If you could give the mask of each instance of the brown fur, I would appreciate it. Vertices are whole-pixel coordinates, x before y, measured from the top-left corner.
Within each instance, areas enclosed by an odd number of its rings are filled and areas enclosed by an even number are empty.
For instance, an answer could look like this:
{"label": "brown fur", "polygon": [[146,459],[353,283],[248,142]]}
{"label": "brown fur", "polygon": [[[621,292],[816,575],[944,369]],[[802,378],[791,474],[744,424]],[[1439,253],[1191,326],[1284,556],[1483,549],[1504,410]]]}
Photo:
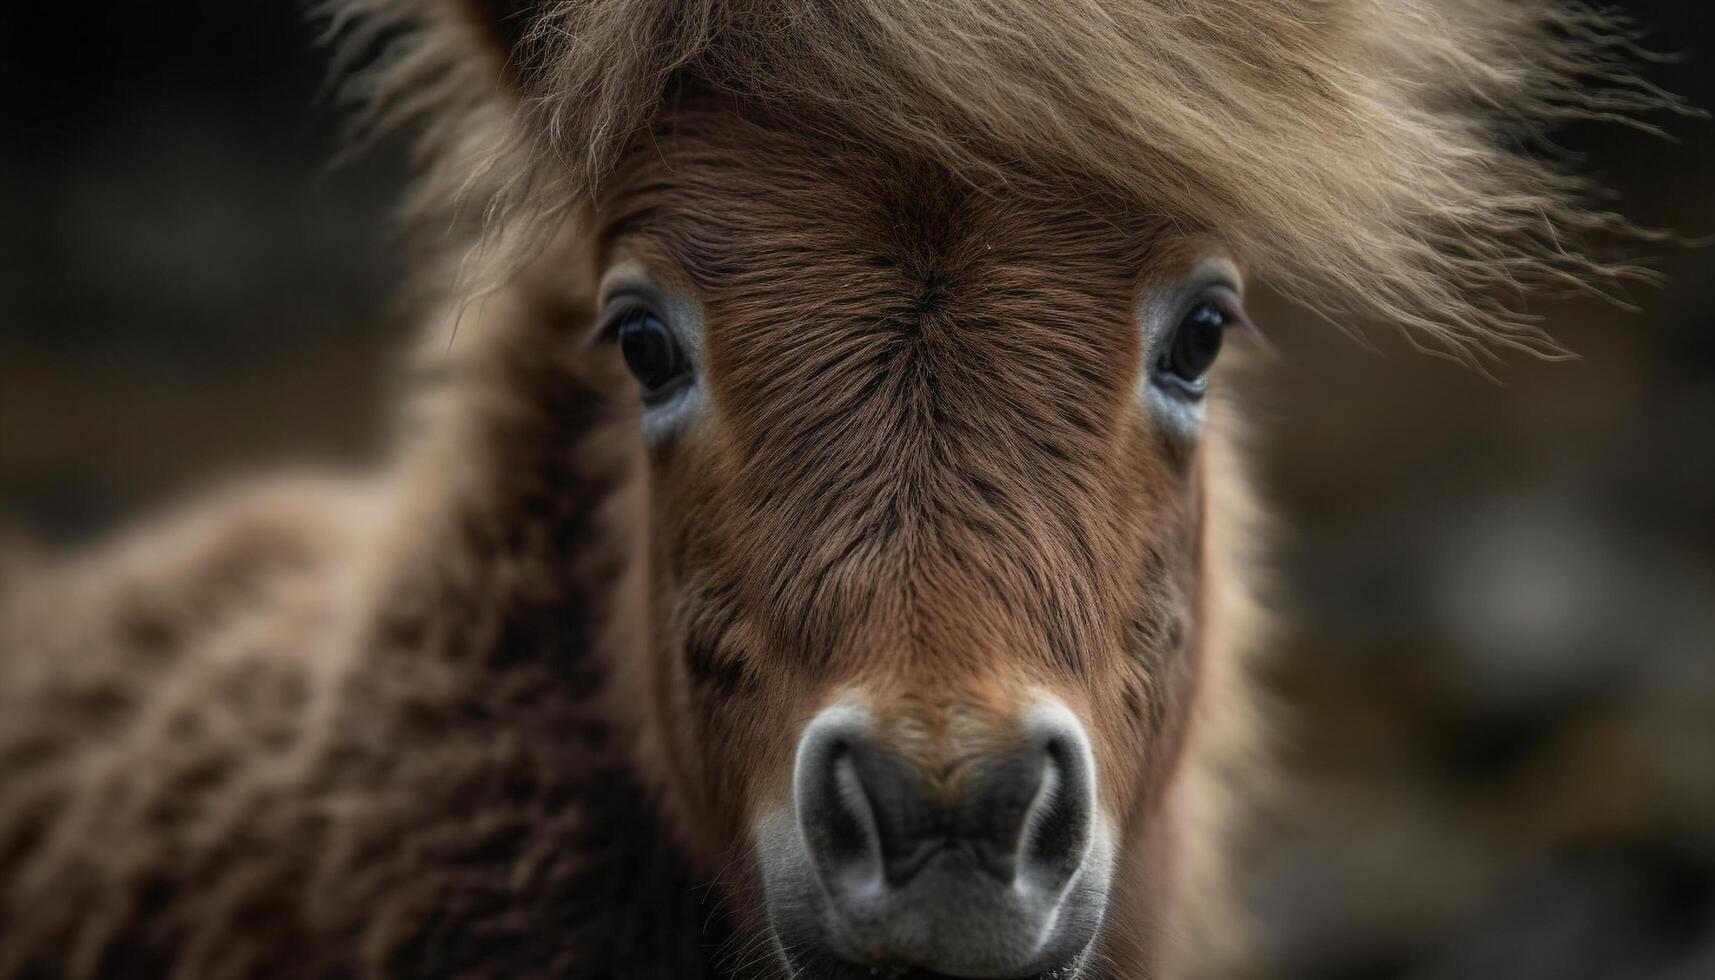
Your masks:
{"label": "brown fur", "polygon": [[[773,971],[746,825],[783,792],[795,734],[834,691],[857,684],[926,764],[995,735],[1031,686],[1055,691],[1091,728],[1102,791],[1122,821],[1121,868],[1094,975],[1231,975],[1238,929],[1221,856],[1253,750],[1244,656],[1259,644],[1246,586],[1253,519],[1233,458],[1232,408],[1218,392],[1199,445],[1169,439],[1136,404],[1138,296],[1214,248],[1323,310],[1361,310],[1455,345],[1540,341],[1496,289],[1615,272],[1563,245],[1610,220],[1579,209],[1576,183],[1495,140],[1563,112],[1629,110],[1656,96],[1613,71],[1618,46],[1583,8],[1543,3],[1206,0],[1128,4],[1051,0],[823,4],[345,0],[332,6],[350,45],[402,30],[370,84],[372,123],[426,122],[421,213],[469,200],[489,245],[461,277],[459,329],[428,332],[424,384],[393,461],[352,485],[261,489],[97,552],[8,576],[0,614],[0,976],[686,976]],[[591,341],[596,276],[616,255],[635,255],[697,296],[707,312],[707,418],[683,438],[644,452],[631,389],[611,350]],[[1573,85],[1580,70],[1612,82],[1596,94]]]}

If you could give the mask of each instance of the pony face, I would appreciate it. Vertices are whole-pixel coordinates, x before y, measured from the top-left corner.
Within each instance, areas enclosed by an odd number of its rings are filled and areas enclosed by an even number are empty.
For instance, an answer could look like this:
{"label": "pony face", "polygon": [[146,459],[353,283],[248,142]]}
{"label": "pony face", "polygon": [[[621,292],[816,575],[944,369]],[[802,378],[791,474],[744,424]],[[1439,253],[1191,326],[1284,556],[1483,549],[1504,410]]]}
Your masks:
{"label": "pony face", "polygon": [[960,182],[929,163],[868,152],[861,143],[739,115],[716,99],[689,100],[658,124],[599,204],[602,277],[593,342],[614,347],[635,376],[650,472],[651,644],[665,698],[673,780],[717,848],[748,852],[749,902],[789,966],[835,970],[901,966],[967,976],[1023,976],[1063,968],[1085,954],[1103,921],[1113,867],[1157,808],[1175,765],[1198,672],[1204,404],[1224,335],[1243,325],[1238,272],[1213,239]]}
{"label": "pony face", "polygon": [[[1457,356],[1555,347],[1516,300],[1524,289],[1627,278],[1579,240],[1625,227],[1582,203],[1586,185],[1527,148],[1539,124],[1673,104],[1625,72],[1626,34],[1583,3],[1335,0],[821,2],[718,0],[328,0],[357,55],[380,42],[394,52],[367,86],[367,113],[383,124],[423,121],[426,168],[415,206],[435,218],[449,201],[476,199],[494,239],[536,241],[568,231],[599,271],[587,337],[634,377],[649,479],[647,656],[612,651],[650,674],[624,707],[648,714],[639,760],[722,883],[749,936],[795,974],[880,970],[992,977],[1073,971],[1093,946],[1117,970],[1169,976],[1146,947],[1169,935],[1220,947],[1232,931],[1219,867],[1226,777],[1247,729],[1242,658],[1257,640],[1244,597],[1243,496],[1206,421],[1222,388],[1215,355],[1242,316],[1241,269],[1300,306],[1350,326],[1384,322]],[[1190,930],[1151,911],[1175,905],[1174,880]],[[583,293],[586,269],[554,270]]]}

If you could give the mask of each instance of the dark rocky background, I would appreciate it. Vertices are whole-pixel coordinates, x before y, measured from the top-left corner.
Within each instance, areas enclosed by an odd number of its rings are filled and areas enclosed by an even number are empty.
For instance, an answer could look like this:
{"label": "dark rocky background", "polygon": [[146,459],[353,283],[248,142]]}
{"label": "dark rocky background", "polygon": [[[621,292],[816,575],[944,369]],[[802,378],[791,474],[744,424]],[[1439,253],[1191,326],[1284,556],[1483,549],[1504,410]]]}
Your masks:
{"label": "dark rocky background", "polygon": [[[1268,678],[1288,710],[1281,741],[1295,791],[1249,870],[1272,962],[1286,978],[1690,979],[1715,977],[1715,324],[1715,250],[1660,250],[1667,288],[1635,291],[1635,314],[1591,303],[1544,307],[1556,334],[1583,356],[1570,364],[1512,359],[1493,383],[1380,335],[1370,350],[1316,323],[1265,323],[1279,353],[1254,381],[1263,485],[1282,526],[1274,601],[1290,615]],[[79,541],[224,475],[301,461],[360,461],[382,442],[393,367],[410,331],[408,312],[391,305],[403,272],[388,212],[404,163],[393,146],[336,167],[339,123],[321,55],[291,0],[89,0],[76,4],[6,4],[0,16],[0,519],[56,541]],[[1609,127],[1578,127],[1561,136],[1637,220],[1694,234],[1715,233],[1715,124],[1679,120],[1672,143]],[[1699,0],[1630,0],[1657,47],[1689,55],[1649,74],[1699,105],[1715,107],[1715,6]]]}

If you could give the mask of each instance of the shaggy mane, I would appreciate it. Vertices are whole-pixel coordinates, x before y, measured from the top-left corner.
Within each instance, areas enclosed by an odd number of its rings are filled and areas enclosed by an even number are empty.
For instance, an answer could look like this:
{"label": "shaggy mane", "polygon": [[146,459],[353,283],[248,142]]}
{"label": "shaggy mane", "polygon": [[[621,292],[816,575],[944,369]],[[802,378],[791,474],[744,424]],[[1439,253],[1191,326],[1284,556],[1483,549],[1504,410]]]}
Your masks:
{"label": "shaggy mane", "polygon": [[[1623,119],[1680,104],[1626,70],[1639,55],[1626,24],[1610,14],[1560,0],[840,0],[506,0],[330,0],[334,23],[348,50],[390,49],[359,84],[372,124],[426,123],[424,208],[458,197],[479,203],[486,231],[561,218],[592,197],[677,84],[699,82],[796,118],[841,120],[849,138],[939,161],[973,185],[1084,197],[1069,204],[1141,210],[1220,237],[1272,288],[1342,324],[1369,319],[1400,324],[1419,340],[1469,359],[1504,345],[1550,354],[1557,349],[1521,306],[1527,292],[1599,289],[1642,270],[1596,257],[1608,235],[1637,233],[1620,218],[1590,206],[1593,188],[1557,167],[1542,135],[1549,127],[1577,118]],[[488,76],[469,54],[472,42],[496,52]],[[502,26],[478,27],[479,10]]]}

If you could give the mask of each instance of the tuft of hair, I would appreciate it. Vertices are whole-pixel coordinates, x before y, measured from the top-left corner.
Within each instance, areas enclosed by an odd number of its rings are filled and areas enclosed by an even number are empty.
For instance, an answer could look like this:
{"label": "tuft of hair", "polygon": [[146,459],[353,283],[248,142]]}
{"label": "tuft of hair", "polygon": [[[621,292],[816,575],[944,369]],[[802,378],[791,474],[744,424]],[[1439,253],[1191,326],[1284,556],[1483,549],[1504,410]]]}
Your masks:
{"label": "tuft of hair", "polygon": [[975,186],[1067,195],[1069,204],[1148,213],[1228,243],[1275,290],[1339,323],[1395,322],[1432,348],[1474,360],[1505,346],[1552,354],[1558,350],[1523,306],[1531,292],[1603,291],[1646,270],[1602,254],[1643,233],[1596,205],[1597,189],[1565,168],[1545,139],[1552,127],[1586,117],[1631,122],[1653,110],[1689,111],[1628,69],[1641,56],[1632,27],[1614,14],[1564,0],[788,0],[328,0],[347,51],[386,50],[357,83],[371,124],[422,123],[426,172],[417,206],[431,213],[457,198],[493,242],[511,225],[552,224],[587,203],[675,91],[686,84],[708,86],[844,138],[939,162]]}

